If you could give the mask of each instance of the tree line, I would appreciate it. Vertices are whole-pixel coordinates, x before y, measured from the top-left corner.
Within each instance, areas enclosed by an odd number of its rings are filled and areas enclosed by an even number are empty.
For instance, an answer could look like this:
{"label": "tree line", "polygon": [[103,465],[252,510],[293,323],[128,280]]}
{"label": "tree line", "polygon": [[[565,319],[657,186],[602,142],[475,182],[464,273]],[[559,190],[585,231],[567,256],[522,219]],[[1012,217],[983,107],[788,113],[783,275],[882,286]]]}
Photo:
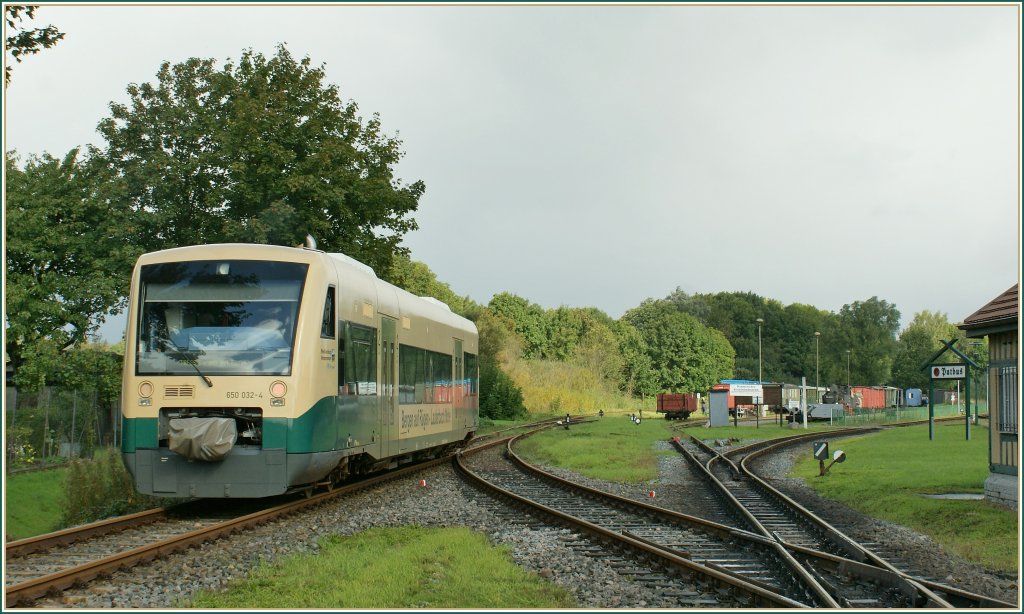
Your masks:
{"label": "tree line", "polygon": [[[798,384],[804,377],[809,385],[887,385],[902,388],[928,388],[928,375],[923,363],[941,346],[940,340],[963,339],[964,335],[943,313],[922,311],[900,332],[900,313],[895,305],[876,297],[843,305],[836,313],[801,304],[784,305],[778,301],[747,292],[688,294],[678,289],[663,299],[647,299],[615,320],[597,308],[545,308],[507,291],[494,295],[485,306],[456,294],[424,265],[402,257],[393,277],[419,294],[433,295],[476,323],[481,334],[482,406],[494,410],[495,417],[510,417],[525,410],[517,402],[522,396],[517,384],[503,375],[500,355],[510,352],[521,359],[567,362],[591,371],[610,387],[628,398],[645,398],[662,391],[703,392],[722,379],[749,379]],[[981,365],[987,364],[987,349],[984,341],[969,341],[958,346]]]}

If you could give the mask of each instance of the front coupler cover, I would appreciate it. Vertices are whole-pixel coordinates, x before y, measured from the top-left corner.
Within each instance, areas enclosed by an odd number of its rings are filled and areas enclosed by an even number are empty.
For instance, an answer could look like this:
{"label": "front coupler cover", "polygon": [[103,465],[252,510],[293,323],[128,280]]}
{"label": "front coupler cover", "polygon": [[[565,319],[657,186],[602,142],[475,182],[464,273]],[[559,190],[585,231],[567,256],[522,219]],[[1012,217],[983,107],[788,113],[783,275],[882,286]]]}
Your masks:
{"label": "front coupler cover", "polygon": [[219,461],[227,455],[235,443],[237,436],[235,421],[230,418],[178,418],[169,420],[169,449],[191,460],[212,461]]}

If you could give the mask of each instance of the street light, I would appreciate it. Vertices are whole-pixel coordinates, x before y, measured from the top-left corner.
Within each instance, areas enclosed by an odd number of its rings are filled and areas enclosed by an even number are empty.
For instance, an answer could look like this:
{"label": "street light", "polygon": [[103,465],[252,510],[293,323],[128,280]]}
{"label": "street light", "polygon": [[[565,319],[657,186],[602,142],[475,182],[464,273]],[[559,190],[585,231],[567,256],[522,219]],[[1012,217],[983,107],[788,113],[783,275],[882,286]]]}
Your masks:
{"label": "street light", "polygon": [[762,355],[761,332],[761,328],[764,321],[762,318],[757,318],[756,320],[758,327],[759,354],[759,378],[758,383],[761,384],[762,380]]}
{"label": "street light", "polygon": [[848,383],[847,385],[849,389],[850,385],[850,360],[851,350],[846,350],[846,351],[848,362],[847,368],[848,374]]}
{"label": "street light", "polygon": [[814,334],[815,338],[816,360],[816,366],[815,370],[816,374],[815,383],[817,400],[820,404],[821,397],[819,383],[819,346],[820,332],[816,331]]}

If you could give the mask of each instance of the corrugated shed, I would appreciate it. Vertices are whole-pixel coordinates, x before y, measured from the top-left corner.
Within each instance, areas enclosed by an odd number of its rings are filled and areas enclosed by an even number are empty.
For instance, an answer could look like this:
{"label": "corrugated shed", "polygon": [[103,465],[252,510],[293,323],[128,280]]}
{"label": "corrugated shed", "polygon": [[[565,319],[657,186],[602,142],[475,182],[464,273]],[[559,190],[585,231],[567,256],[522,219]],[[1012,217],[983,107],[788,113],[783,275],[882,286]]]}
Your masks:
{"label": "corrugated shed", "polygon": [[1012,321],[1017,321],[1019,313],[1018,283],[1013,286],[991,301],[966,318],[959,328],[966,330],[994,325]]}

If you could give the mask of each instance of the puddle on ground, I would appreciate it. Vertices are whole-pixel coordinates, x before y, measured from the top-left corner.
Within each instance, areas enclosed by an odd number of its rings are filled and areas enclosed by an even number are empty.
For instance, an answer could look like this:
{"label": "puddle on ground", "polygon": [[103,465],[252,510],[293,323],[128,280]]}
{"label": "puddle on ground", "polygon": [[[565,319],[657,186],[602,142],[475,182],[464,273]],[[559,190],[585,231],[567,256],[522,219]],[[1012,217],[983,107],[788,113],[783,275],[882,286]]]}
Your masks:
{"label": "puddle on ground", "polygon": [[922,494],[921,496],[928,498],[937,499],[966,500],[982,500],[985,498],[985,494],[970,493],[948,493],[944,494]]}

